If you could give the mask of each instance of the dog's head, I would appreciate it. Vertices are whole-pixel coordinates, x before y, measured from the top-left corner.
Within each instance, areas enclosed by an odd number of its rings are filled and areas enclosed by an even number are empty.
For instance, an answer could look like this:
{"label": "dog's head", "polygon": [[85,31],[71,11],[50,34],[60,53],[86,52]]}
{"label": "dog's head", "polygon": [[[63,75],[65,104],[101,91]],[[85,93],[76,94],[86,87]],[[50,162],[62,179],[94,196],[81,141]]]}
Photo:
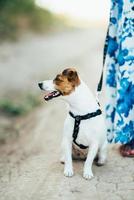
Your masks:
{"label": "dog's head", "polygon": [[80,80],[77,72],[75,68],[67,68],[61,73],[57,75],[54,79],[55,80],[49,80],[43,81],[38,84],[40,88],[41,89],[45,91],[45,95],[44,99],[47,101],[56,97],[61,96],[59,95],[65,96],[70,95],[80,83]]}

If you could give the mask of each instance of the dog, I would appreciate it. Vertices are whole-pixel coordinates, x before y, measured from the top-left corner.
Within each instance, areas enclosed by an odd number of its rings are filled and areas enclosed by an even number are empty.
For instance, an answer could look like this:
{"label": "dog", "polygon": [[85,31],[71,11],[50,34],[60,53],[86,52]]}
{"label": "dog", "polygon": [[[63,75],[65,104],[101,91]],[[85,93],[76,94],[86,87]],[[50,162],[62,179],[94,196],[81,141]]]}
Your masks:
{"label": "dog", "polygon": [[105,164],[107,155],[107,142],[105,121],[101,111],[100,107],[95,98],[88,87],[80,77],[78,73],[75,68],[67,68],[60,73],[52,80],[46,80],[38,83],[40,89],[45,91],[45,95],[44,100],[48,101],[54,98],[61,97],[68,105],[68,113],[64,124],[62,146],[62,151],[63,155],[62,156],[61,161],[65,163],[64,170],[64,175],[67,177],[72,177],[74,173],[73,171],[72,158],[72,144],[76,146],[80,149],[87,149],[87,154],[85,164],[84,162],[83,177],[86,179],[90,179],[93,177],[92,166],[94,160],[97,155],[97,165],[101,166]]}

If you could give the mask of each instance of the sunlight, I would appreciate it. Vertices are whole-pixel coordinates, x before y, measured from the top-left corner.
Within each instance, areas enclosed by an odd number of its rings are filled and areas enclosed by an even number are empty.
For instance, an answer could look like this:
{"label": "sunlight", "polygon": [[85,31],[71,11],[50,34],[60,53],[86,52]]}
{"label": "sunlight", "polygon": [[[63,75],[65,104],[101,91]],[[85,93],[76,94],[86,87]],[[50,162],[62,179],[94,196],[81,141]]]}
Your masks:
{"label": "sunlight", "polygon": [[74,18],[82,20],[97,21],[104,21],[108,19],[109,17],[109,7],[110,1],[108,0],[102,0],[104,1],[98,0],[36,0],[37,5],[50,9],[53,12],[60,14],[66,15],[74,19]]}

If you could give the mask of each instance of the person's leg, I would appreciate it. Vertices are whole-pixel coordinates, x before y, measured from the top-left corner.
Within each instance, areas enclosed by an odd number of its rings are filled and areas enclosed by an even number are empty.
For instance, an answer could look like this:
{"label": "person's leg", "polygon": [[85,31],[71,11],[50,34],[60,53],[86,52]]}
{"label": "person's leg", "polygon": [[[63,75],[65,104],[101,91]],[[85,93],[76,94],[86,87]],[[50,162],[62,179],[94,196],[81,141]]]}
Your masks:
{"label": "person's leg", "polygon": [[107,76],[106,83],[107,97],[108,95],[106,106],[106,116],[108,135],[108,141],[115,143],[121,143],[120,151],[121,155],[126,156],[133,156],[134,152],[134,109],[134,35],[133,24],[133,5],[132,1],[128,1],[122,0],[122,2],[114,1],[111,8],[110,24],[109,29],[108,46],[106,63],[107,69]]}

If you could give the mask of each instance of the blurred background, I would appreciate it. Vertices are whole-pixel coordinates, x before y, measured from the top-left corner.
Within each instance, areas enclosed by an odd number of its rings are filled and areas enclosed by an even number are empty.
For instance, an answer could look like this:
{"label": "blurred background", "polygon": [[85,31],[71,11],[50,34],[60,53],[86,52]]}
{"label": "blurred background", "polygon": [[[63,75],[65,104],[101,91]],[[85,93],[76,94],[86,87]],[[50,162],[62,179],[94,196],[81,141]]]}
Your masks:
{"label": "blurred background", "polygon": [[[11,154],[13,147],[21,136],[26,137],[36,123],[36,126],[38,123],[38,119],[35,120],[36,114],[40,109],[40,113],[44,112],[48,109],[49,114],[49,105],[54,105],[53,109],[57,109],[60,104],[53,102],[48,105],[43,100],[43,95],[36,84],[41,80],[54,78],[56,74],[65,68],[72,66],[77,68],[81,75],[93,92],[95,91],[99,80],[102,67],[103,48],[109,19],[110,2],[107,0],[52,0],[0,0],[0,152],[7,152]],[[54,111],[52,111],[51,116]]]}

